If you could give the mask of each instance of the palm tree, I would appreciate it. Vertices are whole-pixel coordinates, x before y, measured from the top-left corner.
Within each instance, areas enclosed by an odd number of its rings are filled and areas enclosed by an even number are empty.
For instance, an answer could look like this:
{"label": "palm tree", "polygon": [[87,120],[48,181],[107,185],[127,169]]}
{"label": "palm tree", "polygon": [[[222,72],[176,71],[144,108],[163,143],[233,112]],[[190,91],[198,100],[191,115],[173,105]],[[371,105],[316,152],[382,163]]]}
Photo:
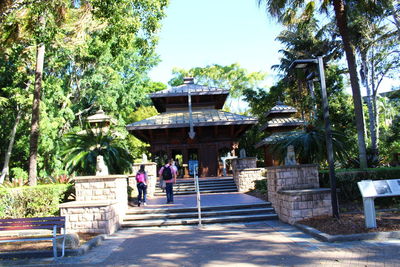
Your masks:
{"label": "palm tree", "polygon": [[[352,5],[352,8],[356,8],[367,5],[374,7],[380,5],[384,5],[389,3],[392,1],[379,1],[365,0],[354,1],[334,0],[329,1],[327,0],[314,1],[306,0],[291,1],[287,0],[258,0],[259,5],[266,3],[267,11],[281,22],[287,25],[289,25],[302,20],[308,20],[314,15],[316,8],[316,3],[320,3],[320,11],[327,12],[329,4],[333,5],[333,9],[335,14],[335,21],[342,39],[344,49],[346,56],[352,91],[358,141],[360,164],[361,168],[367,168],[367,160],[364,127],[364,119],[359,81],[357,71],[357,66],[355,57],[354,46],[350,38],[349,34],[347,17],[348,5]],[[301,9],[300,13],[297,11]]]}
{"label": "palm tree", "polygon": [[[309,124],[302,129],[281,134],[275,138],[274,143],[270,145],[270,150],[273,154],[278,155],[279,162],[283,162],[287,151],[288,146],[292,145],[299,161],[304,164],[311,163],[319,163],[327,161],[327,157],[325,133],[324,127],[320,126],[316,126]],[[332,131],[332,136],[333,146],[335,154],[335,158],[342,161],[348,157],[345,142],[346,144],[346,136],[336,131]]]}
{"label": "palm tree", "polygon": [[75,172],[79,175],[91,175],[95,174],[96,166],[96,160],[97,156],[102,155],[106,164],[108,167],[110,174],[121,174],[131,170],[132,159],[130,154],[124,147],[120,139],[109,133],[104,133],[89,129],[84,134],[78,133],[71,133],[66,135],[65,145],[63,153],[64,157],[64,161],[66,165],[66,169],[71,173]]}

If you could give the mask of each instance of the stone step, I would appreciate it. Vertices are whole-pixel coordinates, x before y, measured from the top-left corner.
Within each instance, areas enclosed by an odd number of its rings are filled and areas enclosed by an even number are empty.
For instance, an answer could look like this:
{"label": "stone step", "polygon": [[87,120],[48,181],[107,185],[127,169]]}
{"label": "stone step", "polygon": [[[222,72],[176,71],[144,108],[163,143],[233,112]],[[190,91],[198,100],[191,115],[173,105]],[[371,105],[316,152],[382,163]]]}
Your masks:
{"label": "stone step", "polygon": [[[222,189],[235,189],[236,187],[236,185],[232,184],[234,185],[227,185],[209,186],[201,186],[199,187],[200,191],[205,190]],[[183,187],[175,186],[175,184],[173,188],[175,192],[176,191],[193,191],[195,190],[195,186],[189,186]],[[157,191],[162,191],[162,189],[158,187],[156,190]]]}
{"label": "stone step", "polygon": [[[235,185],[234,181],[232,180],[230,181],[225,181],[210,183],[199,183],[200,186],[208,187],[212,186],[227,185]],[[195,185],[194,181],[193,183],[178,183],[173,186],[180,187],[188,187],[193,186]]]}
{"label": "stone step", "polygon": [[[168,219],[197,218],[198,216],[197,211],[185,212],[176,212],[172,211],[169,213],[161,213],[139,214],[127,214],[124,219],[125,222],[133,221],[146,220]],[[225,210],[215,211],[202,211],[201,216],[204,217],[218,217],[225,216],[246,215],[269,214],[274,212],[274,209],[271,207],[266,208],[253,208]]]}
{"label": "stone step", "polygon": [[[198,224],[198,218],[189,218],[187,219],[164,219],[158,220],[136,221],[123,221],[121,225],[123,228],[136,227],[157,227],[170,226],[189,225],[193,225]],[[268,213],[270,214],[246,215],[228,216],[218,217],[214,217],[202,218],[202,224],[225,223],[244,222],[248,222],[268,220],[273,220],[277,219],[277,215],[274,213]]]}
{"label": "stone step", "polygon": [[[221,182],[233,181],[233,178],[216,178],[212,179],[208,178],[199,178],[199,180],[200,184],[204,183],[208,183]],[[190,183],[194,183],[194,178],[189,178],[187,179],[177,179],[177,183],[180,184]]]}
{"label": "stone step", "polygon": [[[177,208],[173,207],[167,208],[158,208],[154,209],[150,208],[144,208],[130,207],[127,212],[126,215],[141,214],[145,214],[162,213],[166,214],[170,213],[189,212],[197,212],[197,207],[193,207]],[[271,202],[261,202],[263,203],[241,204],[230,205],[208,206],[204,206],[200,209],[205,212],[208,211],[221,211],[226,210],[245,209],[268,208],[272,206]]]}
{"label": "stone step", "polygon": [[[236,188],[224,189],[216,189],[204,190],[200,190],[201,193],[206,194],[223,193],[233,192],[237,192],[237,188],[235,187]],[[174,189],[174,195],[181,195],[196,194],[196,191],[175,191]],[[157,191],[153,194],[156,196],[159,196],[164,195],[166,194],[161,191]]]}

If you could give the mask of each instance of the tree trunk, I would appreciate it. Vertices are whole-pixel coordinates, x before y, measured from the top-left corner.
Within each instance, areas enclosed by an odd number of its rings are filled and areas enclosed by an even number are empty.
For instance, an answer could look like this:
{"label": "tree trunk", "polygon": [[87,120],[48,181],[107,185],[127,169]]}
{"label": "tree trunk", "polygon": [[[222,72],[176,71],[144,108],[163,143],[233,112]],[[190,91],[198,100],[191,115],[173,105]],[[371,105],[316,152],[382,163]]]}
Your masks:
{"label": "tree trunk", "polygon": [[333,2],[335,11],[336,21],[343,43],[347,61],[349,72],[353,98],[355,117],[358,140],[359,158],[360,164],[360,168],[367,168],[367,161],[365,140],[364,125],[364,120],[361,97],[359,81],[358,82],[357,67],[355,57],[354,50],[349,38],[348,33],[347,20],[345,10],[345,5],[343,0],[334,0]]}
{"label": "tree trunk", "polygon": [[18,109],[17,117],[16,117],[13,128],[10,134],[10,139],[7,151],[5,157],[4,163],[2,171],[0,178],[0,184],[2,184],[3,183],[5,178],[9,173],[9,162],[11,157],[12,151],[13,146],[17,129],[18,125],[22,115],[22,113],[21,109]]}
{"label": "tree trunk", "polygon": [[362,50],[364,51],[360,51],[361,59],[361,71],[360,75],[362,83],[366,89],[367,95],[366,101],[367,103],[369,118],[369,124],[371,143],[371,147],[374,158],[376,158],[378,153],[377,148],[376,127],[375,116],[373,107],[372,102],[372,97],[371,88],[369,82],[369,74],[370,76],[367,60],[367,55],[366,51]]}
{"label": "tree trunk", "polygon": [[[32,118],[31,122],[30,143],[29,168],[29,185],[34,187],[37,183],[37,159],[39,136],[39,125],[40,103],[40,93],[42,85],[43,68],[45,51],[45,46],[43,42],[37,45],[36,65],[34,90],[33,95]],[[42,25],[44,25],[44,17],[40,15],[39,22]]]}

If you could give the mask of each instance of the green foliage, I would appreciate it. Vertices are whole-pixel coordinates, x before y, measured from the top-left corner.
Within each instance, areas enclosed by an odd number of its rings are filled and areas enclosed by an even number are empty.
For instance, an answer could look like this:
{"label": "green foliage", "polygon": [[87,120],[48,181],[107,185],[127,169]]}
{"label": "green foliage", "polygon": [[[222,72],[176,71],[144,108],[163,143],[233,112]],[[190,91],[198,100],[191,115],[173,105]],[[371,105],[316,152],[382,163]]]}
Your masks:
{"label": "green foliage", "polygon": [[[317,127],[309,124],[304,129],[285,133],[282,133],[275,141],[275,143],[270,145],[271,153],[278,155],[278,159],[283,162],[286,155],[288,146],[292,145],[298,158],[299,162],[308,164],[311,163],[324,163],[327,159],[325,129],[320,126]],[[343,161],[347,157],[345,136],[339,132],[332,131],[332,142],[336,159]]]}
{"label": "green foliage", "polygon": [[21,168],[17,167],[11,169],[11,175],[17,179],[17,180],[22,181],[27,181],[28,179],[28,173]]}
{"label": "green foliage", "polygon": [[[361,201],[362,199],[360,192],[356,183],[362,180],[375,180],[400,179],[400,167],[391,168],[378,168],[362,170],[354,169],[344,169],[336,171],[336,179],[337,187],[339,190],[338,194],[340,202],[344,203],[348,202],[357,201]],[[321,187],[330,187],[329,176],[329,170],[320,170],[319,175],[320,183]],[[380,203],[385,204],[395,203],[399,203],[400,199],[398,198],[380,198]]]}
{"label": "green foliage", "polygon": [[255,183],[255,189],[259,191],[260,193],[264,194],[268,192],[268,188],[267,183],[268,183],[267,179],[262,179],[264,180],[256,180]]}
{"label": "green foliage", "polygon": [[[7,0],[1,7],[0,32],[0,92],[1,106],[0,119],[4,122],[0,130],[0,166],[1,168],[8,143],[10,133],[18,111],[22,110],[22,119],[18,126],[10,163],[10,169],[15,167],[26,170],[29,153],[29,128],[35,61],[35,46],[38,41],[45,41],[46,49],[40,110],[40,130],[38,162],[39,177],[57,176],[65,173],[62,158],[62,144],[65,133],[83,130],[86,117],[94,114],[101,106],[109,115],[118,120],[119,126],[125,126],[139,105],[150,105],[147,93],[163,89],[166,85],[151,82],[146,74],[159,60],[154,52],[157,42],[157,34],[168,0],[153,0],[143,1],[125,0],[121,1],[109,0],[74,1],[60,0],[51,1],[39,0],[37,1],[21,1],[17,8],[11,8]],[[39,15],[44,15],[46,23],[44,27],[37,27]],[[137,143],[126,141],[130,151],[135,151]]]}
{"label": "green foliage", "polygon": [[71,173],[76,172],[80,175],[94,175],[96,168],[96,159],[99,155],[103,156],[105,162],[108,168],[110,174],[122,174],[131,170],[132,158],[120,139],[111,134],[111,132],[105,133],[89,129],[84,133],[75,133],[67,134],[65,148],[63,153],[65,157],[66,169]]}
{"label": "green foliage", "polygon": [[0,187],[0,218],[13,218],[36,217],[58,215],[59,209],[58,204],[65,198],[65,194],[69,191],[72,185],[68,184],[59,184],[55,185],[42,185],[31,187],[8,188]]}

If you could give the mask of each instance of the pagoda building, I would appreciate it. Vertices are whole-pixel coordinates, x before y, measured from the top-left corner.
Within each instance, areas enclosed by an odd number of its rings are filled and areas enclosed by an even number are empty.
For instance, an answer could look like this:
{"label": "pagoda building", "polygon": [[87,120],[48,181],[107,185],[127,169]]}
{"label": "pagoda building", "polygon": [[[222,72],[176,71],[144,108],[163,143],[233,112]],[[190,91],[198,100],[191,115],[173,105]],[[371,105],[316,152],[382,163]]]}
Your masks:
{"label": "pagoda building", "polygon": [[279,162],[278,158],[271,153],[270,149],[270,145],[273,144],[282,137],[284,133],[290,132],[297,129],[306,123],[302,120],[294,117],[297,112],[297,109],[293,107],[285,105],[279,100],[276,105],[268,112],[266,114],[267,122],[259,130],[266,132],[267,137],[255,145],[256,148],[264,148],[264,158],[265,166],[278,166]]}
{"label": "pagoda building", "polygon": [[150,144],[150,151],[154,157],[174,159],[179,155],[183,162],[178,162],[179,166],[187,166],[194,160],[198,166],[199,176],[204,177],[221,175],[220,158],[229,152],[234,155],[238,145],[238,139],[252,126],[258,122],[256,118],[226,112],[221,110],[229,94],[229,90],[194,84],[193,78],[185,78],[182,85],[163,90],[149,95],[155,107],[160,114],[125,126],[129,132],[142,141]]}

